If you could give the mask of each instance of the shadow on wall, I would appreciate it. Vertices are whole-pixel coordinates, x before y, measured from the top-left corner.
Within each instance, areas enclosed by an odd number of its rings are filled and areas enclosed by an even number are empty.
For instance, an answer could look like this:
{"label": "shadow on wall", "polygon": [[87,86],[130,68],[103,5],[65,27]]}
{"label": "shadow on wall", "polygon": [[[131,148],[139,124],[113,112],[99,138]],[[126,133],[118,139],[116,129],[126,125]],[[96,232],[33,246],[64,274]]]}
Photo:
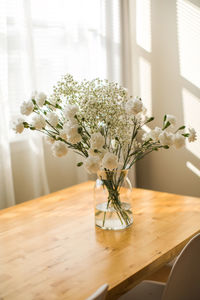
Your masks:
{"label": "shadow on wall", "polygon": [[[133,19],[136,19],[133,37],[136,36],[133,46],[134,56],[134,78],[138,78],[137,83],[134,79],[135,94],[140,95],[148,109],[156,119],[153,125],[161,125],[163,117],[165,113],[172,114],[177,116],[178,125],[186,124],[186,126],[195,128],[198,134],[200,130],[199,114],[200,110],[200,55],[200,1],[176,0],[163,1],[155,0],[136,0]],[[200,196],[200,140],[198,135],[198,140],[192,144],[187,143],[185,149],[175,150],[164,150],[158,153],[153,153],[137,163],[137,186],[145,188],[169,192],[194,196]]]}

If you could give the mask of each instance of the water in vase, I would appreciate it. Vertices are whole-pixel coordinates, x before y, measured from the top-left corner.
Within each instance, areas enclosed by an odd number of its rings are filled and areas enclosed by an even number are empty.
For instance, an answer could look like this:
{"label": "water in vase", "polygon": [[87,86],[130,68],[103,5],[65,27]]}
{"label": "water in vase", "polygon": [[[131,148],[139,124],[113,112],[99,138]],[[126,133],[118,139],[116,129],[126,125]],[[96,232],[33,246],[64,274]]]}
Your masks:
{"label": "water in vase", "polygon": [[107,202],[106,202],[96,205],[95,212],[95,225],[103,229],[112,230],[120,230],[126,228],[132,224],[133,222],[133,218],[132,214],[131,205],[128,203],[122,202],[120,211],[115,209],[116,208],[112,207],[107,208]]}

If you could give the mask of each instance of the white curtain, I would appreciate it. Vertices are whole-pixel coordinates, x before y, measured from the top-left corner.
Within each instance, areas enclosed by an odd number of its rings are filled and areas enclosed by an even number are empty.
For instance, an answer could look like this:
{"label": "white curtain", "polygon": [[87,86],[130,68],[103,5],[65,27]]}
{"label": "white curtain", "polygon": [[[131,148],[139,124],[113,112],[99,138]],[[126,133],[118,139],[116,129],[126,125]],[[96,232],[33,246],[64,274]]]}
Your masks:
{"label": "white curtain", "polygon": [[[0,135],[0,208],[16,204],[88,179],[84,170],[78,170],[75,165],[77,159],[73,153],[65,158],[53,158],[47,145],[43,143],[43,139],[35,134],[27,133],[16,135],[10,129],[10,123],[18,115],[20,103],[30,97],[31,92],[36,90],[51,93],[53,87],[63,74],[70,73],[78,79],[99,77],[117,81],[128,86],[127,77],[127,47],[125,35],[128,19],[123,15],[127,13],[127,1],[111,0],[6,0],[0,0]],[[126,65],[126,69],[122,66]]]}

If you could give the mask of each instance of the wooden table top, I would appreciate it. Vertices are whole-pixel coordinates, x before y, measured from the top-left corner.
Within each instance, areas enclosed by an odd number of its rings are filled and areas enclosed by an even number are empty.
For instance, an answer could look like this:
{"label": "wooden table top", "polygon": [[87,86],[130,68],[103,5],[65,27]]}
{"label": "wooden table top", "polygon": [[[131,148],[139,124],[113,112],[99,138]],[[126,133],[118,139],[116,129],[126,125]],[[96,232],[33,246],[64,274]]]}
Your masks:
{"label": "wooden table top", "polygon": [[177,254],[191,237],[200,231],[200,198],[195,198],[140,189],[133,189],[132,202],[134,217],[134,224],[126,230],[120,231],[105,231],[94,227],[93,190],[94,182],[87,182],[4,210],[0,211],[0,300],[84,300],[104,283],[109,283],[108,299],[117,299],[121,293],[128,290],[177,255]]}

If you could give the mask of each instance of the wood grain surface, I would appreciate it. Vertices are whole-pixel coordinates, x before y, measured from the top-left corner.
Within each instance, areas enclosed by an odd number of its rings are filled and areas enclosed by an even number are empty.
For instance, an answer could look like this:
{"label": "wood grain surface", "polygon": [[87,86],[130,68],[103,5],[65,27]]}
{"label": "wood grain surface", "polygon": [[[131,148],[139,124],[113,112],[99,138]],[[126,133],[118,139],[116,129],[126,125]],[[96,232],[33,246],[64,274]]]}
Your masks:
{"label": "wood grain surface", "polygon": [[134,217],[134,224],[124,231],[105,231],[94,227],[93,188],[94,182],[87,182],[4,210],[0,211],[0,300],[84,300],[104,283],[109,283],[109,291],[107,299],[116,299],[123,293],[154,272],[177,255],[182,248],[191,237],[200,231],[200,199],[191,197],[164,193],[140,189],[133,189],[132,196],[132,202]]}

